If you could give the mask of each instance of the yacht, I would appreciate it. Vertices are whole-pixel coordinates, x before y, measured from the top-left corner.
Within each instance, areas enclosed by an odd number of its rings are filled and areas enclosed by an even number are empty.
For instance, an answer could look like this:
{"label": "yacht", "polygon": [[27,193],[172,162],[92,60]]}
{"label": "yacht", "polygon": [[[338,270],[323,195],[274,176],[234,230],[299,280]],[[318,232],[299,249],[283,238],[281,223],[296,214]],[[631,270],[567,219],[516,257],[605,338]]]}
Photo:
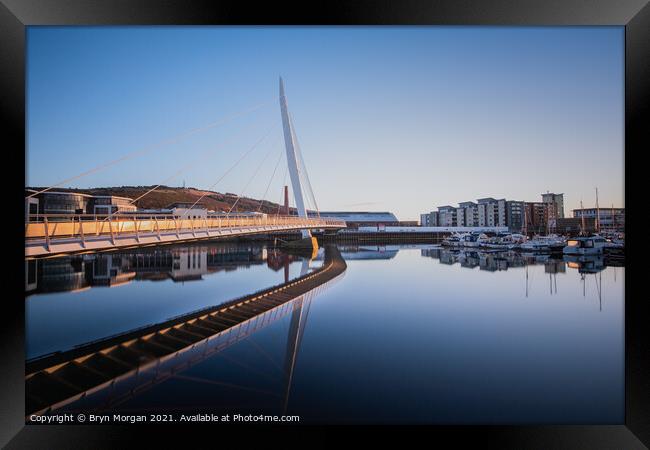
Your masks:
{"label": "yacht", "polygon": [[510,250],[519,248],[521,244],[526,241],[526,236],[522,234],[512,233],[512,234],[505,236],[501,239],[501,244],[506,246],[506,248]]}
{"label": "yacht", "polygon": [[548,235],[546,236],[537,236],[523,243],[519,247],[520,249],[526,251],[538,251],[547,252],[558,251],[562,250],[565,246],[565,239],[556,235]]}
{"label": "yacht", "polygon": [[617,250],[621,250],[625,248],[624,242],[621,241],[607,240],[605,247],[609,249]]}
{"label": "yacht", "polygon": [[507,249],[507,247],[503,244],[502,243],[502,237],[500,236],[494,236],[480,241],[479,245],[481,248],[494,249]]}
{"label": "yacht", "polygon": [[518,248],[523,251],[536,252],[543,252],[550,251],[550,247],[548,243],[544,240],[536,239],[538,238],[533,238],[521,244]]}
{"label": "yacht", "polygon": [[580,255],[566,255],[562,258],[569,268],[578,269],[580,273],[597,273],[601,271],[606,267],[604,257],[601,255],[588,255],[584,256]]}
{"label": "yacht", "polygon": [[604,247],[611,250],[620,250],[624,249],[625,245],[623,235],[616,233],[604,233],[599,235],[605,238],[606,242]]}
{"label": "yacht", "polygon": [[460,241],[460,245],[463,247],[467,247],[474,248],[478,247],[482,244],[488,240],[488,236],[482,233],[468,233],[461,236]]}
{"label": "yacht", "polygon": [[593,255],[602,254],[607,246],[607,241],[604,237],[596,235],[596,236],[579,237],[573,238],[568,240],[563,250],[564,255]]}
{"label": "yacht", "polygon": [[456,233],[455,233],[450,236],[446,238],[442,241],[441,245],[451,247],[459,247],[460,245],[461,238],[463,235]]}

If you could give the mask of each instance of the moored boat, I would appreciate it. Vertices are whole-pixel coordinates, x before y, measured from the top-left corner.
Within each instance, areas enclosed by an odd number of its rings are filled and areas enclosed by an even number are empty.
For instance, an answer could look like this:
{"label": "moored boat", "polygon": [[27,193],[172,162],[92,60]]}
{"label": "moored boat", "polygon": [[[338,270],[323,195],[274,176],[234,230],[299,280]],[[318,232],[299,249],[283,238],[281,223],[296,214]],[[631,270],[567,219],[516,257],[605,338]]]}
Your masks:
{"label": "moored boat", "polygon": [[547,235],[545,236],[537,236],[523,243],[519,247],[520,249],[526,251],[552,252],[557,251],[562,251],[565,246],[564,238],[560,237],[556,235]]}
{"label": "moored boat", "polygon": [[607,240],[601,236],[596,235],[594,236],[584,236],[573,238],[568,240],[562,252],[567,255],[591,255],[602,254],[607,245]]}

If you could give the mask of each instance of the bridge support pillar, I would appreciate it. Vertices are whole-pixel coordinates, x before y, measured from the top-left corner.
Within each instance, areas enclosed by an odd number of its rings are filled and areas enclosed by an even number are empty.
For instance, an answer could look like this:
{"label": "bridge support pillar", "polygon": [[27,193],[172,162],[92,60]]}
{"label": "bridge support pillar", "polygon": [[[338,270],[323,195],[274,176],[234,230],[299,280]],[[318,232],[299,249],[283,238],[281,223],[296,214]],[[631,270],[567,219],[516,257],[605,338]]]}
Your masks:
{"label": "bridge support pillar", "polygon": [[282,247],[291,250],[295,250],[300,253],[304,252],[309,254],[312,258],[315,257],[318,250],[318,243],[316,238],[312,236],[300,239],[292,241],[288,241],[283,244]]}

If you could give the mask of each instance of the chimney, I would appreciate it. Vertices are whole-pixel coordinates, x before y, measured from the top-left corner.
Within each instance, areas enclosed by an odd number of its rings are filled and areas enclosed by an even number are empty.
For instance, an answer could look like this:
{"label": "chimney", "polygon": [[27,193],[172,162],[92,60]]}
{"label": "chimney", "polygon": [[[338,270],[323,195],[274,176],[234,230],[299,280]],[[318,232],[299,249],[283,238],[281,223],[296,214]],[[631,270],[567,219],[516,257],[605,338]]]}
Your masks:
{"label": "chimney", "polygon": [[289,204],[288,187],[286,184],[284,187],[284,202],[283,215],[288,216],[289,214]]}

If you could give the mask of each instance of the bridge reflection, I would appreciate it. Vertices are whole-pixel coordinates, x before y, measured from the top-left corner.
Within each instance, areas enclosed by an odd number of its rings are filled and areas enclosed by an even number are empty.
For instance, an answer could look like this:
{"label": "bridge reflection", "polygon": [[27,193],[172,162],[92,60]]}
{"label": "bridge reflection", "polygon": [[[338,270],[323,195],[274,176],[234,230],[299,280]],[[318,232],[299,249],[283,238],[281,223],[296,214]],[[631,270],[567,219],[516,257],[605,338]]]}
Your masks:
{"label": "bridge reflection", "polygon": [[265,264],[274,271],[284,270],[286,283],[289,279],[289,265],[302,258],[274,249],[268,249],[264,246],[236,243],[215,245],[199,245],[165,248],[141,249],[124,252],[78,255],[47,259],[29,259],[25,261],[25,291],[27,295],[46,293],[83,290],[92,287],[111,287],[142,280],[155,281],[170,280],[174,282],[183,282],[201,280],[203,276],[223,271],[231,271],[252,266]]}
{"label": "bridge reflection", "polygon": [[[342,257],[347,261],[354,260],[382,260],[393,259],[401,249],[409,248],[407,246],[387,245],[338,245]],[[322,260],[324,256],[323,251],[319,251],[319,252],[315,259],[318,260]]]}
{"label": "bridge reflection", "polygon": [[[286,405],[293,370],[312,298],[341,276],[347,267],[336,247],[327,247],[324,253],[324,261],[321,267],[292,280],[229,302],[183,315],[164,322],[86,344],[68,351],[51,354],[26,362],[26,412],[40,414],[81,404],[100,404],[104,407],[110,407],[124,401],[132,395],[156,384],[249,336],[269,324],[287,315],[291,316],[284,371],[286,375]],[[288,263],[288,259],[275,254],[271,263],[281,268]],[[223,258],[212,258],[213,263],[217,261],[224,263]],[[163,258],[158,258],[159,264],[168,264]]]}

